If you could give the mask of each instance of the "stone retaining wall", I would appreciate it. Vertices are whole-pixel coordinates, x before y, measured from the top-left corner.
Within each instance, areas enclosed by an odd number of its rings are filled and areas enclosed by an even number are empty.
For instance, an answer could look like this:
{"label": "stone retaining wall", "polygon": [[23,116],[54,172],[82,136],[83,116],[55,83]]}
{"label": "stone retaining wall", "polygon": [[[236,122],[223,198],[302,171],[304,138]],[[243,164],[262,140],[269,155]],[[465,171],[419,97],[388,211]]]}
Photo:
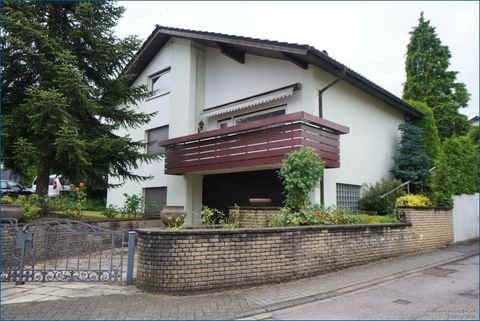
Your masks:
{"label": "stone retaining wall", "polygon": [[181,293],[248,286],[292,280],[321,274],[331,271],[365,263],[375,260],[440,247],[452,242],[453,236],[451,209],[401,208],[406,218],[406,223],[367,225],[320,226],[279,228],[199,230],[188,230],[172,231],[156,229],[138,229],[138,255],[136,284],[141,289],[152,292]]}
{"label": "stone retaining wall", "polygon": [[[265,206],[261,207],[239,207],[239,222],[241,228],[256,228],[267,227],[267,220],[271,215],[279,213],[280,209],[279,207],[268,207]],[[235,208],[229,208],[230,216],[232,218],[232,212],[238,209]]]}

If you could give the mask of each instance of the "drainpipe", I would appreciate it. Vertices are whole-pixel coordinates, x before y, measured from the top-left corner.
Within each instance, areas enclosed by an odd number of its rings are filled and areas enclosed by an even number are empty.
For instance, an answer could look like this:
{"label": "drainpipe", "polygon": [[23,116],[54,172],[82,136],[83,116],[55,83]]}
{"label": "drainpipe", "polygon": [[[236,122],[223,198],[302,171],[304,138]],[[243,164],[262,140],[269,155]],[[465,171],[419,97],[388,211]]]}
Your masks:
{"label": "drainpipe", "polygon": [[333,86],[345,77],[346,73],[346,68],[344,65],[342,69],[336,79],[331,82],[323,88],[319,90],[319,117],[322,118],[323,116],[323,111],[322,94],[331,87]]}
{"label": "drainpipe", "polygon": [[[323,119],[323,105],[322,94],[327,90],[333,86],[345,77],[346,73],[346,68],[343,64],[343,67],[336,79],[331,82],[321,89],[319,91],[319,117]],[[324,180],[322,179],[320,183],[320,200],[321,204],[325,204],[324,195]]]}

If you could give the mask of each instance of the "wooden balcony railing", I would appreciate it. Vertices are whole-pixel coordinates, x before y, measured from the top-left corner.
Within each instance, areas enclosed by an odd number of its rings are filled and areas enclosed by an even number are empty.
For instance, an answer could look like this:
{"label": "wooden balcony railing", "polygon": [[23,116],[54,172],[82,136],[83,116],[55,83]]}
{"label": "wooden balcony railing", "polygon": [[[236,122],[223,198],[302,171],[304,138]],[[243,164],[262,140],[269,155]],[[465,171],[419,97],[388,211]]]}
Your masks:
{"label": "wooden balcony railing", "polygon": [[249,168],[253,169],[258,168],[280,168],[282,160],[287,153],[305,146],[311,148],[316,152],[329,168],[335,168],[340,166],[339,146],[339,135],[349,133],[349,128],[304,112],[296,113],[278,116],[225,128],[207,131],[196,134],[188,135],[159,142],[159,146],[165,146],[167,152],[165,170],[165,174],[206,173],[223,172],[230,170],[234,171]]}

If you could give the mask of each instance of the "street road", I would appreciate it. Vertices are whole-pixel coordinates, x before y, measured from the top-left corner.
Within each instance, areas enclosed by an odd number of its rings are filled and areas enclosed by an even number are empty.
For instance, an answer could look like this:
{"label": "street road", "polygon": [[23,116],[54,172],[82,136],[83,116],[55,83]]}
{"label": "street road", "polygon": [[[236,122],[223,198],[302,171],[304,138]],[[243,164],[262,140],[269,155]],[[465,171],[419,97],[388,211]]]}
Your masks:
{"label": "street road", "polygon": [[407,277],[344,295],[312,303],[272,312],[270,319],[308,319],[312,320],[333,319],[420,319],[448,319],[452,320],[467,319],[479,319],[479,256],[474,256],[452,263],[435,267]]}

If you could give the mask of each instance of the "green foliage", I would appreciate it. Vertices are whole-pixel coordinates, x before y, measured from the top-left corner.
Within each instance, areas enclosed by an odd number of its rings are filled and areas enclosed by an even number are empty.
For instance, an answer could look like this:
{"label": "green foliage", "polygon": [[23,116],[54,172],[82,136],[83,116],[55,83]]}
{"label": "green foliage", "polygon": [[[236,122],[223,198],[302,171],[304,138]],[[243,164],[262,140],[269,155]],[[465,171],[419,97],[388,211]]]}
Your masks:
{"label": "green foliage", "polygon": [[121,213],[121,209],[111,204],[101,212],[101,215],[112,219],[114,218]]}
{"label": "green foliage", "polygon": [[17,198],[17,203],[21,205],[23,212],[21,220],[24,221],[32,221],[37,219],[40,217],[40,213],[42,209],[42,204],[41,199],[42,198],[37,195],[35,195],[25,196],[22,195]]}
{"label": "green foliage", "polygon": [[379,213],[393,213],[395,208],[395,202],[397,198],[405,193],[402,188],[400,188],[381,199],[380,196],[392,190],[401,185],[401,181],[394,179],[390,180],[386,180],[382,179],[382,180],[374,184],[363,184],[361,192],[361,197],[359,201],[359,206],[361,210],[375,211]]}
{"label": "green foliage", "polygon": [[427,196],[419,194],[408,194],[397,198],[396,202],[396,206],[408,206],[413,207],[432,206],[432,202]]}
{"label": "green foliage", "polygon": [[458,112],[459,108],[466,107],[470,96],[466,89],[465,84],[456,82],[456,77],[458,72],[447,70],[450,64],[451,53],[448,47],[443,45],[437,35],[434,27],[430,25],[430,20],[425,20],[422,12],[418,24],[410,33],[410,41],[407,47],[406,60],[405,66],[406,72],[406,80],[403,91],[403,98],[408,99],[425,102],[428,106],[432,108],[440,137],[442,139],[456,135],[464,135],[468,132],[470,125],[466,117]]}
{"label": "green foliage", "polygon": [[[209,208],[208,206],[204,205],[203,204],[202,209],[200,215],[202,224],[207,225],[224,224],[227,222],[227,218],[225,214],[221,211],[215,208]],[[199,214],[194,212],[194,216]]]}
{"label": "green foliage", "polygon": [[418,101],[408,100],[407,102],[416,108],[422,111],[426,115],[419,118],[412,123],[422,130],[422,139],[425,152],[432,162],[436,160],[441,148],[441,144],[432,109],[424,103]]}
{"label": "green foliage", "polygon": [[320,205],[313,205],[302,209],[300,212],[296,212],[286,207],[281,209],[280,213],[270,216],[267,221],[270,227],[301,226],[327,224],[325,225],[362,224],[396,223],[397,219],[394,215],[374,216],[363,214],[355,213],[347,209],[332,207],[326,208]]}
{"label": "green foliage", "polygon": [[427,180],[430,174],[429,170],[431,165],[430,159],[426,154],[421,128],[409,123],[404,123],[398,126],[402,134],[399,148],[396,155],[394,157],[394,165],[391,172],[394,177],[403,181],[404,182],[411,181],[410,185],[414,191],[420,191],[427,182]]}
{"label": "green foliage", "polygon": [[135,195],[137,194],[130,195],[126,193],[122,195],[126,198],[123,205],[122,212],[123,214],[128,216],[133,215],[135,218],[139,212],[140,213],[142,209],[143,199],[144,198],[140,195]]}
{"label": "green foliage", "polygon": [[468,194],[472,194],[477,191],[478,163],[478,150],[476,146],[468,136],[454,137],[446,139],[443,144],[443,152],[437,163],[437,167],[434,173],[433,182],[434,201],[436,205],[443,206],[453,206],[452,195]]}
{"label": "green foliage", "polygon": [[0,200],[0,204],[13,204],[15,203],[15,199],[8,195],[4,195],[6,196],[2,196]]}
{"label": "green foliage", "polygon": [[124,68],[140,47],[140,41],[137,37],[117,38],[114,29],[125,10],[115,5],[113,1],[50,2],[32,1],[27,2],[7,1],[2,4],[2,159],[6,167],[22,175],[31,175],[34,169],[37,173],[37,192],[43,195],[47,193],[49,173],[60,173],[73,180],[88,179],[91,185],[106,187],[105,177],[110,176],[141,181],[151,177],[138,175],[133,172],[140,162],[151,162],[159,159],[162,155],[150,156],[143,152],[147,144],[140,141],[134,141],[127,136],[119,136],[113,133],[120,128],[135,128],[147,123],[154,114],[146,114],[134,108],[137,102],[149,95],[146,87],[130,87],[132,77]]}
{"label": "green foliage", "polygon": [[229,216],[227,222],[222,224],[222,227],[225,228],[239,228],[240,226],[240,207],[236,204],[235,203],[233,210],[230,211]]}
{"label": "green foliage", "polygon": [[47,198],[47,205],[49,210],[62,212],[62,214],[68,217],[76,219],[82,219],[82,212],[86,209],[87,199],[86,185],[82,182],[77,186],[71,184],[72,191],[67,194],[60,197],[51,198]]}
{"label": "green foliage", "polygon": [[324,164],[314,152],[307,148],[302,148],[298,150],[288,153],[282,162],[282,166],[278,173],[279,176],[284,186],[286,194],[286,206],[295,211],[299,211],[300,209],[309,205],[310,201],[308,195],[312,188],[314,188],[319,182],[322,177],[324,168]]}

